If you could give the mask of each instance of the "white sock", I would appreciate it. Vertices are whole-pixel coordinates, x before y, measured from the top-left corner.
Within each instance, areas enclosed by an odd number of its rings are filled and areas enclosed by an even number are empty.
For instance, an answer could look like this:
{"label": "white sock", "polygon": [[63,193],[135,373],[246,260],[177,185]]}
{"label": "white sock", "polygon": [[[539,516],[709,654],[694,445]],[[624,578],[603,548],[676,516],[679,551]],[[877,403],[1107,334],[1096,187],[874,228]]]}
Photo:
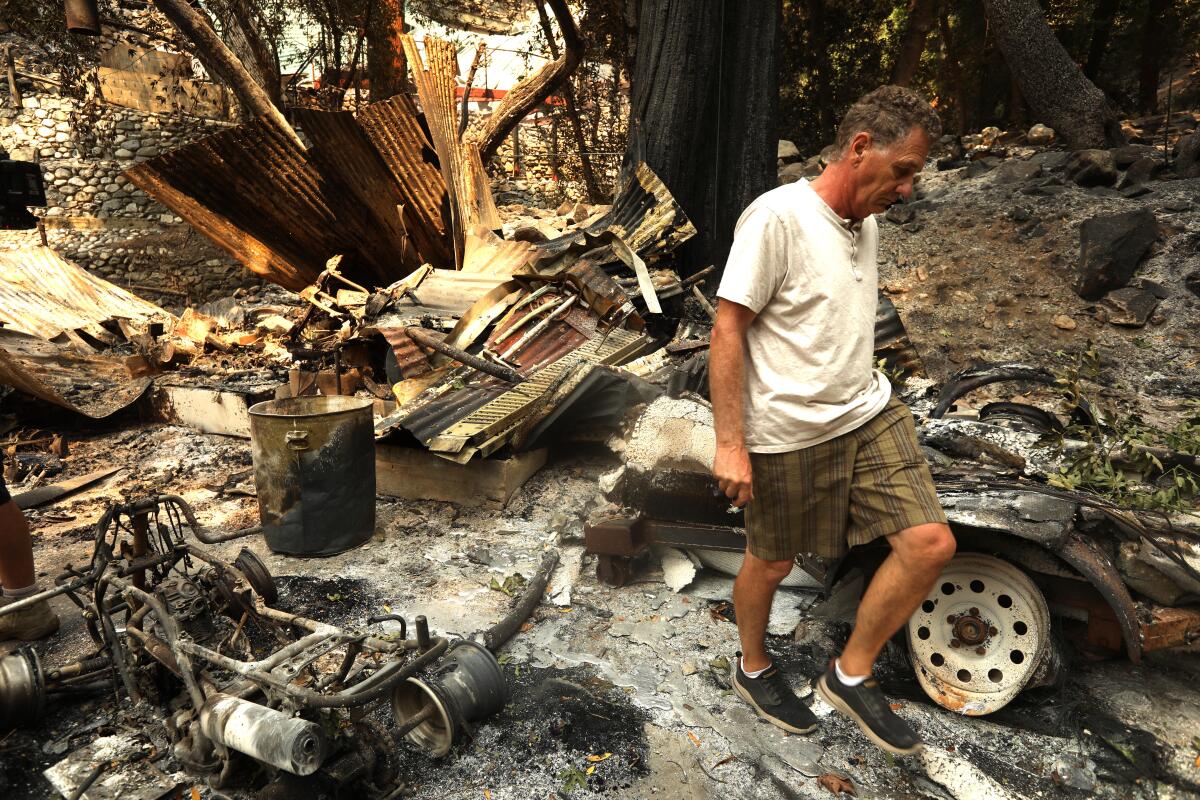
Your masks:
{"label": "white sock", "polygon": [[742,672],[750,679],[757,678],[771,668],[771,664],[759,670],[751,671],[746,670],[744,666],[744,657],[739,659]]}
{"label": "white sock", "polygon": [[18,599],[30,596],[37,593],[37,583],[22,588],[16,589],[10,589],[6,587],[3,590],[3,596],[12,599]]}
{"label": "white sock", "polygon": [[871,675],[855,676],[849,676],[844,673],[840,666],[840,658],[835,661],[835,670],[838,680],[844,685],[851,687],[857,686],[863,683]]}

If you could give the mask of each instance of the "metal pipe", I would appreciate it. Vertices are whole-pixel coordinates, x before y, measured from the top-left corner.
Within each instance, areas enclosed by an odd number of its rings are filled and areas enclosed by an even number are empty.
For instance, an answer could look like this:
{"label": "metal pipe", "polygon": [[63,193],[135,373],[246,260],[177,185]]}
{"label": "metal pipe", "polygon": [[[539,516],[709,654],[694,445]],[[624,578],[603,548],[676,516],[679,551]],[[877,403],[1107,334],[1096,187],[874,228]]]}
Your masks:
{"label": "metal pipe", "polygon": [[415,628],[418,645],[418,649],[422,651],[428,650],[430,645],[430,633],[427,620],[424,615],[418,615],[415,619]]}
{"label": "metal pipe", "polygon": [[552,311],[541,321],[526,333],[514,344],[509,347],[500,357],[506,360],[510,358],[530,341],[547,328],[552,321],[566,312],[578,300],[578,296],[573,295]]}
{"label": "metal pipe", "polygon": [[476,370],[500,379],[510,383],[518,383],[525,381],[523,377],[513,369],[492,363],[451,345],[426,333],[423,328],[413,327],[408,327],[405,332],[418,344],[428,347]]}
{"label": "metal pipe", "polygon": [[311,721],[291,717],[275,709],[222,693],[211,696],[199,710],[200,727],[202,732],[214,742],[250,756],[259,761],[299,776],[310,775],[320,767],[327,751],[325,738],[320,726]]}

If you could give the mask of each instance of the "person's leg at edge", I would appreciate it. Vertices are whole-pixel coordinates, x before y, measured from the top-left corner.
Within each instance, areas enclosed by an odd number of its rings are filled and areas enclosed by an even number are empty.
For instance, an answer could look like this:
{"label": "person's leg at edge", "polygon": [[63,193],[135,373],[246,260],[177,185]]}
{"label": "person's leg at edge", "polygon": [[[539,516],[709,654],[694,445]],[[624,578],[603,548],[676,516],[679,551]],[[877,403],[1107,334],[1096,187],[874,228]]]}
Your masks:
{"label": "person's leg at edge", "polygon": [[[940,523],[930,523],[908,528],[887,537],[892,550],[875,574],[859,605],[852,634],[837,663],[841,673],[850,678],[870,675],[874,662],[885,643],[909,618],[926,596],[955,553],[955,539],[948,526]],[[740,633],[742,610],[738,605],[737,612]],[[742,633],[743,648],[747,647],[746,634]]]}
{"label": "person's leg at edge", "polygon": [[31,536],[28,522],[14,500],[10,500],[0,506],[0,583],[4,588],[5,596],[16,597],[32,594],[35,589],[35,578]]}
{"label": "person's leg at edge", "polygon": [[775,561],[761,559],[747,550],[743,564],[734,583],[733,596],[736,620],[742,651],[742,667],[745,672],[753,672],[765,669],[772,664],[765,648],[765,636],[774,595],[779,584],[790,572],[794,565],[793,560]]}

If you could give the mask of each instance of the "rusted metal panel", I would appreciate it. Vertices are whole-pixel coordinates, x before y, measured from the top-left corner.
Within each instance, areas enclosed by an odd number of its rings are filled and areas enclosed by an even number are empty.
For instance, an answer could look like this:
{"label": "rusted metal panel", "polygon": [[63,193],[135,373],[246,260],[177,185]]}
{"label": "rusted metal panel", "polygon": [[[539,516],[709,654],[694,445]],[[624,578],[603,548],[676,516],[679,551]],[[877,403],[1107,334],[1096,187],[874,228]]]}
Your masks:
{"label": "rusted metal panel", "polygon": [[337,219],[321,186],[320,176],[295,141],[267,120],[256,120],[177,149],[126,170],[125,177],[194,226],[256,274],[296,292],[314,282],[331,256],[358,251],[351,240],[336,236]]}
{"label": "rusted metal panel", "polygon": [[336,212],[340,223],[352,231],[361,243],[363,252],[373,265],[383,283],[394,277],[397,261],[405,274],[421,266],[424,260],[412,241],[406,221],[401,217],[406,199],[383,159],[350,112],[334,112],[296,109],[292,112],[297,122],[315,146],[307,154],[328,186],[337,187],[338,192],[352,199],[361,213],[345,213],[339,208]]}
{"label": "rusted metal panel", "polygon": [[152,380],[148,377],[130,379],[123,359],[81,354],[42,339],[0,329],[0,383],[9,385],[25,394],[94,419],[104,418],[134,403],[144,392]]}
{"label": "rusted metal panel", "polygon": [[[1074,531],[1067,538],[1057,553],[1064,560],[1084,576],[1109,605],[1120,629],[1128,657],[1134,663],[1140,663],[1143,650],[1141,627],[1137,617],[1137,609],[1117,569],[1096,542]],[[1089,621],[1089,637],[1091,625]]]}
{"label": "rusted metal panel", "polygon": [[91,274],[62,258],[48,248],[39,246],[0,253],[0,320],[13,329],[48,339],[54,338],[64,331],[85,329],[116,317],[141,322],[156,320],[165,322],[174,318],[169,313],[129,292]]}
{"label": "rusted metal panel", "polygon": [[408,229],[424,259],[435,266],[452,266],[453,252],[443,214],[447,202],[447,185],[433,157],[433,146],[417,118],[415,102],[408,95],[398,95],[386,100],[368,105],[358,114],[358,122],[372,142],[393,175],[404,198],[406,219],[413,220]]}
{"label": "rusted metal panel", "polygon": [[406,332],[407,328],[380,328],[379,331],[390,345],[395,356],[402,376],[406,379],[422,376],[432,372],[432,368],[426,355]]}
{"label": "rusted metal panel", "polygon": [[589,237],[598,237],[606,233],[619,236],[631,250],[648,259],[669,253],[696,234],[696,229],[659,177],[644,162],[639,165],[623,186],[611,210],[587,227],[534,246],[547,257],[553,257],[561,254],[574,245],[586,245]]}
{"label": "rusted metal panel", "polygon": [[463,272],[510,276],[529,264],[537,254],[531,242],[516,240],[503,240],[490,230],[482,226],[476,226],[467,232],[464,250]]}
{"label": "rusted metal panel", "polygon": [[455,248],[455,266],[461,268],[463,260],[465,232],[478,224],[493,230],[501,225],[477,146],[459,141],[458,134],[458,112],[455,96],[457,81],[457,51],[453,44],[434,37],[424,37],[424,58],[413,37],[405,35],[403,39],[406,56],[411,66],[420,102],[446,185],[450,206]]}

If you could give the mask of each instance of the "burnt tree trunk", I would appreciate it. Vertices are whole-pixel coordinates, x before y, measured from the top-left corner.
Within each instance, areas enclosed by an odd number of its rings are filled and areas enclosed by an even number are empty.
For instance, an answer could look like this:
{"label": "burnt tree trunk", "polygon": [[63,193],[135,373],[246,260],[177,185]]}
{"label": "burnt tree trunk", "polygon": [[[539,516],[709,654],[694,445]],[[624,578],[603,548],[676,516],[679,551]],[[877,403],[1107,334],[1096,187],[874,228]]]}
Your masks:
{"label": "burnt tree trunk", "polygon": [[256,83],[243,64],[218,35],[207,20],[184,0],[154,0],[155,5],[193,46],[201,60],[214,76],[231,88],[244,112],[253,117],[266,117],[273,121],[280,129],[299,141],[293,129],[260,85]]}
{"label": "burnt tree trunk", "polygon": [[565,82],[582,60],[584,45],[576,23],[565,0],[547,0],[563,35],[564,48],[560,56],[520,82],[506,94],[504,98],[487,121],[477,140],[482,160],[486,164],[492,157],[505,137],[527,115]]}
{"label": "burnt tree trunk", "polygon": [[910,86],[920,63],[928,34],[934,25],[937,0],[912,0],[909,4],[909,18],[891,74],[891,83],[903,86]]}
{"label": "burnt tree trunk", "polygon": [[1163,40],[1166,35],[1165,19],[1170,5],[1169,0],[1149,0],[1143,28],[1142,47],[1139,69],[1138,109],[1142,113],[1153,113],[1157,111],[1159,79],[1163,50]]}
{"label": "burnt tree trunk", "polygon": [[1087,60],[1084,67],[1084,74],[1089,80],[1096,81],[1104,55],[1109,43],[1115,15],[1119,4],[1119,0],[1099,0],[1096,5],[1091,18],[1092,29]]}
{"label": "burnt tree trunk", "polygon": [[1102,147],[1120,140],[1119,127],[1103,93],[1083,75],[1049,27],[1037,0],[983,0],[988,21],[1011,72],[1018,83],[1028,106],[1041,121],[1049,125],[1073,148]]}
{"label": "burnt tree trunk", "polygon": [[631,154],[640,155],[667,186],[698,230],[698,234],[679,250],[679,268],[686,275],[713,264],[723,267],[738,216],[756,196],[776,186],[777,49],[781,7],[775,0],[755,0],[737,3],[720,0],[642,0],[638,24],[635,63],[631,79],[632,111],[637,129],[630,137]]}
{"label": "burnt tree trunk", "polygon": [[377,102],[401,93],[406,89],[407,71],[406,61],[400,38],[403,33],[404,19],[404,0],[377,0],[377,7],[367,28],[367,72],[370,84],[370,102]]}

